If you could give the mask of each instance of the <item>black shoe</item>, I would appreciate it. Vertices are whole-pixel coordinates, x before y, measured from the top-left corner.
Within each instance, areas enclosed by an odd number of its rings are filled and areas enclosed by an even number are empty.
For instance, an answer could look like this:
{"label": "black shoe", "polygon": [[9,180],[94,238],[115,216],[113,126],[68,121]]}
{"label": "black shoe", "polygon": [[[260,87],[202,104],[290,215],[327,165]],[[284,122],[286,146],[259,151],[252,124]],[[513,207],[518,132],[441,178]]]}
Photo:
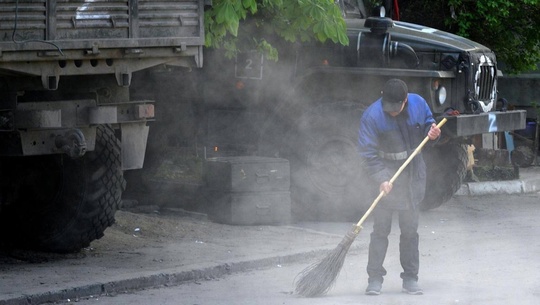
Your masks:
{"label": "black shoe", "polygon": [[413,295],[422,295],[423,293],[423,291],[419,286],[416,280],[405,280],[403,281],[402,292],[407,293]]}
{"label": "black shoe", "polygon": [[382,282],[378,281],[370,281],[368,285],[365,292],[366,295],[380,295],[382,286]]}

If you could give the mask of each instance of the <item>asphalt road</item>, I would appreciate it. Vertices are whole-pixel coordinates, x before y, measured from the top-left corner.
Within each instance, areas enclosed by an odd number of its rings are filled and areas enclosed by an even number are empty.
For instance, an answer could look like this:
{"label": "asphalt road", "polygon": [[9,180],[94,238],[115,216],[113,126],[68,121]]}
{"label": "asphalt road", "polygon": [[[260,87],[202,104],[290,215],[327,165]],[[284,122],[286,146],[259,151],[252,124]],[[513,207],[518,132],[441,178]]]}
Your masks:
{"label": "asphalt road", "polygon": [[[420,235],[421,268],[420,273],[420,283],[425,293],[421,296],[412,296],[401,293],[400,268],[398,254],[398,230],[396,224],[390,238],[390,245],[385,265],[388,272],[381,296],[364,296],[367,279],[365,268],[367,260],[367,247],[371,228],[367,227],[354,242],[335,286],[325,297],[307,299],[293,294],[293,279],[299,272],[313,261],[298,262],[270,267],[265,269],[233,274],[205,281],[188,282],[178,286],[144,290],[110,296],[98,296],[77,300],[77,304],[127,304],[131,305],[144,304],[220,305],[239,304],[263,305],[292,304],[393,304],[417,304],[421,305],[446,304],[503,305],[512,304],[540,304],[540,227],[537,222],[540,217],[540,193],[475,197],[456,197],[440,208],[422,213]],[[344,230],[345,224],[303,224],[313,229],[334,233]],[[70,304],[75,300],[66,300],[64,304]]]}

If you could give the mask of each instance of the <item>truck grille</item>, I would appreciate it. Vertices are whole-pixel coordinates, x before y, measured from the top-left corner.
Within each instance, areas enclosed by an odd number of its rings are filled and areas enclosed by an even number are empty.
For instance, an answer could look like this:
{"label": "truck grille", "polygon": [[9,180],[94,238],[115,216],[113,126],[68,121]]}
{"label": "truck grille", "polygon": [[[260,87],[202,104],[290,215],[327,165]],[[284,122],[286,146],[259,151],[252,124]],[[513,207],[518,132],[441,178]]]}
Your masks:
{"label": "truck grille", "polygon": [[479,67],[479,76],[476,80],[476,85],[478,89],[476,93],[477,95],[477,99],[482,100],[486,100],[493,99],[492,93],[494,92],[495,80],[496,72],[494,66],[483,65]]}

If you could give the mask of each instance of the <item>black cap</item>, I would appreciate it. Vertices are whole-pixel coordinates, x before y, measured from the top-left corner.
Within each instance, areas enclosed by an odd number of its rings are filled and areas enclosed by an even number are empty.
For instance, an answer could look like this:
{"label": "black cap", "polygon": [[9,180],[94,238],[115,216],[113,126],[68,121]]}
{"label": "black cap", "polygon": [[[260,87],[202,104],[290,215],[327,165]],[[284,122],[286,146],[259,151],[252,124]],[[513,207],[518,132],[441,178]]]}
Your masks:
{"label": "black cap", "polygon": [[383,88],[382,96],[382,100],[383,110],[387,112],[400,112],[403,103],[407,96],[408,92],[408,88],[405,82],[399,79],[389,79],[385,84]]}

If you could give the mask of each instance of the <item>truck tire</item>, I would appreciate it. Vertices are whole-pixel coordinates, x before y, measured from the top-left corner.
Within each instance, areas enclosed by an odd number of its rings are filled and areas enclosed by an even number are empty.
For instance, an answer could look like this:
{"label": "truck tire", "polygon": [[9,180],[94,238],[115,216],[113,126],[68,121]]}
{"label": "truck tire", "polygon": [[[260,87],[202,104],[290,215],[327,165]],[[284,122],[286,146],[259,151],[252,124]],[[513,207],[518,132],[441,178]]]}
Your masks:
{"label": "truck tire", "polygon": [[[320,104],[304,110],[293,119],[285,120],[282,125],[262,134],[261,138],[266,144],[259,147],[259,154],[278,156],[289,160],[291,171],[291,193],[293,216],[296,220],[317,220],[336,221],[343,220],[348,221],[360,218],[365,208],[363,197],[370,193],[366,189],[362,168],[356,147],[358,124],[364,108],[360,105],[348,102],[333,102]],[[273,135],[280,135],[271,144],[267,144]]]}
{"label": "truck tire", "polygon": [[58,253],[76,252],[85,247],[89,246],[90,242],[103,236],[105,229],[114,223],[114,216],[121,203],[121,194],[125,187],[121,164],[120,144],[111,126],[97,126],[95,150],[87,153],[81,158],[73,159],[60,155],[14,158],[5,158],[1,160],[2,184],[1,196],[2,204],[0,212],[2,243],[11,247],[25,248]]}
{"label": "truck tire", "polygon": [[514,150],[511,151],[511,161],[514,166],[522,167],[523,168],[530,167],[534,162],[536,157],[534,152],[530,145],[517,145]]}
{"label": "truck tire", "polygon": [[422,152],[427,168],[427,176],[426,191],[424,199],[420,204],[420,210],[426,210],[433,209],[438,207],[449,200],[457,191],[460,188],[467,173],[467,165],[468,161],[467,146],[459,143],[450,143],[427,148]]}

